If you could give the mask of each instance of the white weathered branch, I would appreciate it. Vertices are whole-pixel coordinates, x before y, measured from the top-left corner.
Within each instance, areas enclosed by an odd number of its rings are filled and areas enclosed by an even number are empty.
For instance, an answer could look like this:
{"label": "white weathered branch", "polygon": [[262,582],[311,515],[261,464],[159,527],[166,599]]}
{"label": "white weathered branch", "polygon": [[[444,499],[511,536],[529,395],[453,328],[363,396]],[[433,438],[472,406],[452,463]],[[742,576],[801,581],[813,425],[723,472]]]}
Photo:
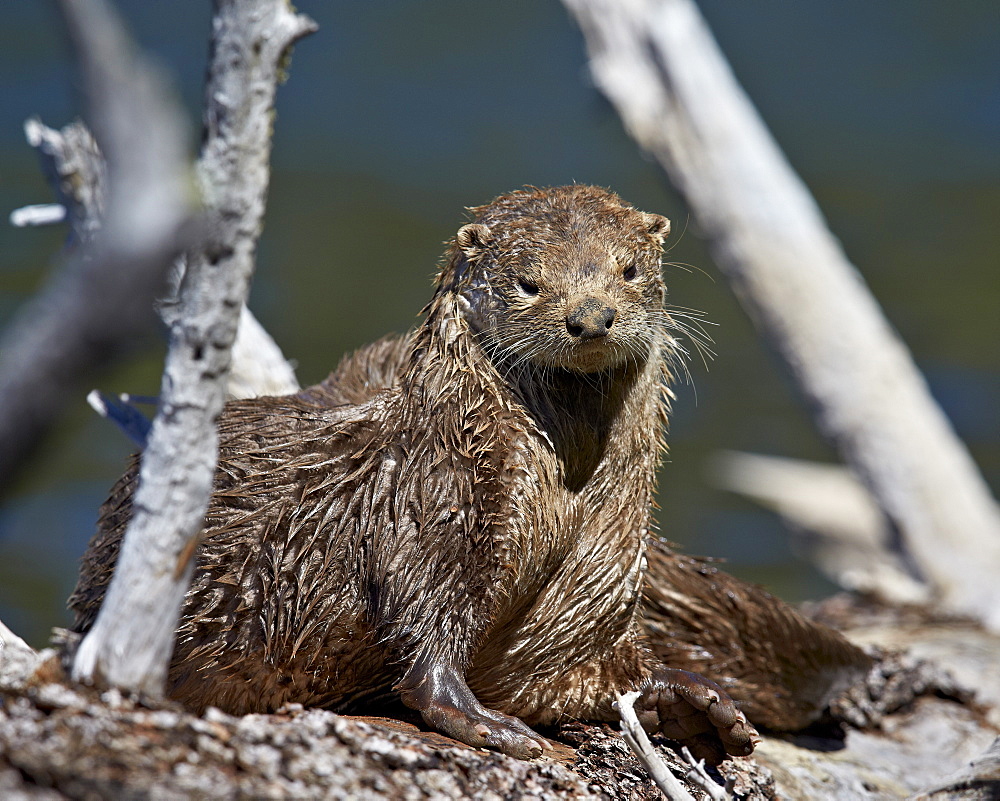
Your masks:
{"label": "white weathered branch", "polygon": [[26,679],[39,663],[41,656],[22,639],[0,621],[0,686],[14,686],[23,685]]}
{"label": "white weathered branch", "polygon": [[76,653],[73,676],[86,682],[100,679],[127,689],[157,694],[162,692],[182,599],[189,583],[217,458],[216,418],[224,401],[230,354],[253,267],[257,238],[261,228],[267,187],[273,102],[283,60],[293,42],[316,28],[311,19],[292,13],[284,0],[217,0],[206,102],[206,136],[197,174],[206,210],[208,236],[199,251],[189,255],[173,322],[159,408],[142,461],[140,480],[116,572],[96,622]]}
{"label": "white weathered branch", "polygon": [[0,621],[0,660],[6,654],[12,651],[19,651],[23,653],[29,653],[33,654],[34,650],[21,638]]}
{"label": "white weathered branch", "polygon": [[634,709],[634,703],[642,693],[634,691],[619,696],[616,703],[621,719],[621,730],[623,738],[665,797],[671,801],[695,801],[692,796],[656,753],[638,719]]}
{"label": "white weathered branch", "polygon": [[703,759],[699,760],[694,757],[688,748],[685,746],[680,749],[682,757],[689,767],[685,777],[688,781],[703,789],[712,801],[726,801],[733,796],[731,782],[727,782],[726,787],[719,787],[708,773]]}
{"label": "white weathered branch", "polygon": [[[86,244],[100,228],[104,217],[108,178],[106,163],[91,132],[82,121],[76,120],[58,131],[48,128],[34,117],[25,121],[24,130],[27,141],[38,153],[43,170],[59,202],[64,208],[70,224],[70,241],[77,244]],[[186,124],[182,118],[174,120],[167,136],[175,137],[177,126]],[[177,142],[167,141],[167,147],[177,147]]]}
{"label": "white weathered branch", "polygon": [[281,395],[294,393],[300,388],[292,366],[285,358],[283,353],[270,335],[244,304],[241,310],[238,333],[233,348],[232,363],[227,386],[227,396],[234,398],[246,398],[267,395]]}
{"label": "white weathered branch", "polygon": [[[153,96],[171,99],[155,72],[130,69],[135,60],[126,48],[91,72],[85,86],[88,97],[107,92],[115,97],[110,110],[94,103],[94,113],[121,117],[123,105],[149,128],[149,136],[134,138],[121,131],[121,121],[99,125],[103,145],[117,151],[134,149],[129,157],[120,156],[108,175],[93,138],[82,123],[74,123],[57,132],[32,119],[24,125],[28,142],[38,150],[44,168],[71,220],[72,246],[65,262],[36,297],[25,304],[0,341],[0,484],[7,482],[68,401],[80,391],[81,379],[114,356],[134,346],[154,326],[153,301],[162,288],[167,267],[190,240],[193,206],[189,164],[185,152],[185,127],[175,105],[154,103]],[[117,46],[106,39],[112,32],[97,25],[102,48]],[[104,222],[101,237],[95,235],[103,212]],[[113,198],[105,210],[105,191]]]}
{"label": "white weathered branch", "polygon": [[928,587],[914,578],[901,563],[899,555],[890,548],[891,533],[888,521],[868,491],[847,468],[839,465],[813,463],[803,460],[757,454],[725,451],[715,455],[709,465],[710,478],[717,486],[742,495],[777,513],[791,530],[796,550],[845,590],[873,594],[893,604],[920,604],[929,601]]}
{"label": "white weathered branch", "polygon": [[564,0],[584,31],[596,84],[613,103],[631,136],[657,159],[686,199],[713,253],[759,330],[786,361],[815,412],[819,428],[829,437],[892,521],[908,554],[946,607],[1000,626],[1000,512],[977,468],[934,401],[908,353],[828,228],[807,189],[793,172],[730,71],[693,0]]}

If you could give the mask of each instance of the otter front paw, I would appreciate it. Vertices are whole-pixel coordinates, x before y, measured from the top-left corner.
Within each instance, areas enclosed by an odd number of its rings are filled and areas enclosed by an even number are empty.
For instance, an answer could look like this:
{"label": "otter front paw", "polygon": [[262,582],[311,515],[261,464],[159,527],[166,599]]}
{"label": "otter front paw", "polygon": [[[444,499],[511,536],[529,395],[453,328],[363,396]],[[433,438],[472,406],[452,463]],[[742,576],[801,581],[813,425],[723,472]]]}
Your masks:
{"label": "otter front paw", "polygon": [[684,670],[661,667],[656,669],[635,706],[638,718],[648,733],[659,732],[689,748],[694,756],[714,765],[723,761],[727,756],[746,756],[752,753],[759,739],[757,732],[727,693],[713,682],[701,676]]}
{"label": "otter front paw", "polygon": [[397,688],[404,703],[411,708],[418,710],[429,725],[455,739],[475,747],[490,747],[510,756],[524,759],[539,757],[545,748],[551,747],[547,740],[536,733],[519,719],[482,706],[471,691],[460,672],[445,662],[429,661],[420,664]]}
{"label": "otter front paw", "polygon": [[432,703],[421,712],[425,720],[437,729],[460,741],[472,746],[492,748],[510,756],[524,759],[537,758],[548,745],[547,741],[518,719],[476,704],[477,708],[458,708],[447,703]]}

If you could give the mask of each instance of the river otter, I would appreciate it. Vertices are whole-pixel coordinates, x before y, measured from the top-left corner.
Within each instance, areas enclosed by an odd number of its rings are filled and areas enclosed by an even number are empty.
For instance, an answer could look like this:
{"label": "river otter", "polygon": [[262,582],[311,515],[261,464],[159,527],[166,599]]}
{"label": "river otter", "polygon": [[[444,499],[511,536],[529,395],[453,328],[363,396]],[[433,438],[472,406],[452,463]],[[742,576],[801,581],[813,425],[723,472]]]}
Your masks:
{"label": "river otter", "polygon": [[[438,729],[463,742],[523,757],[539,755],[546,741],[528,727],[570,718],[612,720],[614,695],[635,688],[643,693],[636,707],[645,726],[678,740],[709,761],[752,752],[756,733],[728,695],[709,679],[661,664],[643,637],[639,612],[654,479],[668,410],[670,368],[683,358],[666,312],[659,257],[669,221],[634,209],[609,191],[583,186],[513,192],[481,207],[451,242],[422,324],[408,338],[384,342],[339,370],[340,377],[296,395],[229,402],[220,419],[220,458],[195,576],[185,601],[169,676],[169,695],[197,710],[211,704],[233,713],[275,710],[288,701],[349,711],[394,694]],[[106,501],[71,601],[78,632],[90,628],[109,582],[137,480],[134,464]]]}
{"label": "river otter", "polygon": [[[725,689],[753,724],[774,731],[799,731],[827,717],[836,723],[838,712],[829,705],[847,689],[864,678],[874,663],[870,656],[832,629],[805,617],[793,607],[755,585],[723,572],[714,561],[677,553],[659,538],[651,537],[648,543],[640,616],[641,631],[657,658],[669,667],[687,670],[708,677]],[[300,396],[331,405],[361,403],[393,384],[407,362],[409,336],[390,335],[347,355],[325,381],[301,391]]]}

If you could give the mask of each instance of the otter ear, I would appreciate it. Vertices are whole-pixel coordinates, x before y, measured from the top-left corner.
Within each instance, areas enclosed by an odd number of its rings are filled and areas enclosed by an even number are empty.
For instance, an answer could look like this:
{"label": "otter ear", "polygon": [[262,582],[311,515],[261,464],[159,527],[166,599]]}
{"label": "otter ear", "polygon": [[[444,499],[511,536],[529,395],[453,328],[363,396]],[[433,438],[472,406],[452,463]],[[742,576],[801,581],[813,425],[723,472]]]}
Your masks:
{"label": "otter ear", "polygon": [[459,229],[456,236],[456,243],[467,258],[474,259],[490,241],[491,235],[490,229],[486,226],[481,224],[467,224]]}
{"label": "otter ear", "polygon": [[671,225],[670,220],[660,215],[649,213],[642,213],[644,223],[649,234],[661,244],[670,233]]}

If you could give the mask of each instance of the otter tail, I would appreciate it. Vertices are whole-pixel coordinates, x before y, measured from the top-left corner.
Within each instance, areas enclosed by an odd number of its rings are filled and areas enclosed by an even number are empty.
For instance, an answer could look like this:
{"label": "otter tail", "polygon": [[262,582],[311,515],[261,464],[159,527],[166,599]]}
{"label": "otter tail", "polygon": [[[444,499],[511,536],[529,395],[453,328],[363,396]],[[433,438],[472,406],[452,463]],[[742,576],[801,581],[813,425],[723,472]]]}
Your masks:
{"label": "otter tail", "polygon": [[658,540],[650,542],[644,602],[644,629],[651,648],[665,665],[705,675],[724,687],[753,723],[778,731],[799,730],[818,720],[835,697],[866,675],[873,660],[837,632],[800,614],[797,610],[757,586],[728,575],[709,561],[676,553]]}

